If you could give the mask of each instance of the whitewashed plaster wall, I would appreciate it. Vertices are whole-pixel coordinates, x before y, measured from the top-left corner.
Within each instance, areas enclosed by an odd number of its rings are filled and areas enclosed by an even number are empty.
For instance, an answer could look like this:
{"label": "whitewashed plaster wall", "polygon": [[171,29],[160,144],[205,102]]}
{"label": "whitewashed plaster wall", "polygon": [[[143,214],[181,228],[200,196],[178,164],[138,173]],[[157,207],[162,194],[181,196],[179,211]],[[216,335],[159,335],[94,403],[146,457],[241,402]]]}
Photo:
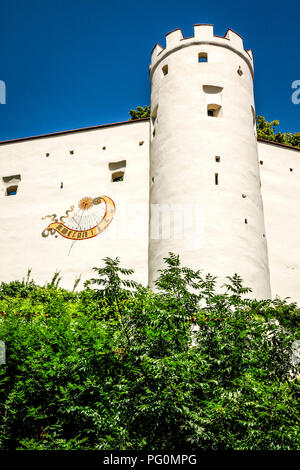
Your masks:
{"label": "whitewashed plaster wall", "polygon": [[[119,257],[123,266],[135,269],[135,279],[146,285],[148,281],[148,267],[149,145],[149,121],[137,121],[99,128],[0,144],[0,281],[11,281],[25,277],[28,268],[32,268],[32,276],[39,284],[49,281],[56,270],[60,270],[62,277],[61,285],[68,288],[73,287],[75,277],[81,274],[83,280],[93,276],[92,267],[102,265],[102,257]],[[51,222],[49,218],[41,220],[44,216],[56,213],[60,218],[72,204],[77,208],[79,200],[86,196],[94,197],[105,195],[111,197],[117,206],[114,219],[105,231],[90,240],[76,241],[69,255],[71,241],[60,236],[50,236],[44,238],[40,235],[46,226]],[[112,182],[108,163],[126,160],[125,176],[123,182]],[[16,196],[5,196],[6,187],[2,177],[21,174],[21,179]]]}
{"label": "whitewashed plaster wall", "polygon": [[261,184],[261,188],[263,199],[270,269],[272,296],[291,297],[291,300],[300,303],[300,183],[300,151],[286,147],[258,141],[259,153]]}

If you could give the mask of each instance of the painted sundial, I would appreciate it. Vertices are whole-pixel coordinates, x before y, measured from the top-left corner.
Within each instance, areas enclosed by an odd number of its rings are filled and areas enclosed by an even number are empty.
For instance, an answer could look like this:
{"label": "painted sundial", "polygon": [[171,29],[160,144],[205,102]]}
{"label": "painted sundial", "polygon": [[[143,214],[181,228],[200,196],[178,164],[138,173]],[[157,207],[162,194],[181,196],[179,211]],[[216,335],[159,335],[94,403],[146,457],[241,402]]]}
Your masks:
{"label": "painted sundial", "polygon": [[49,217],[52,222],[43,230],[42,237],[59,234],[63,237],[74,241],[85,240],[92,238],[98,235],[106,229],[113,219],[115,211],[115,205],[113,200],[107,196],[101,196],[96,198],[88,197],[84,197],[80,200],[76,209],[72,205],[66,213],[58,219],[57,214],[47,215],[41,219],[44,220]]}

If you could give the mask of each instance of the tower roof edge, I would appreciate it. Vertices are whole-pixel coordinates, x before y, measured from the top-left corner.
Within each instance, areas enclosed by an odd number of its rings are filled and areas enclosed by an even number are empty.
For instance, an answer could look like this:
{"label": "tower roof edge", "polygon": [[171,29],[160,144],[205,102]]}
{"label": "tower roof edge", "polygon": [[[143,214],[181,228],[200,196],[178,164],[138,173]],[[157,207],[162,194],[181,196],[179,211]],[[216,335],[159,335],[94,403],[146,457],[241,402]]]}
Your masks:
{"label": "tower roof edge", "polygon": [[228,48],[236,52],[243,57],[248,63],[253,74],[253,54],[251,49],[245,50],[242,36],[240,34],[229,28],[224,36],[219,36],[214,34],[214,26],[211,24],[204,24],[198,23],[194,25],[194,36],[186,38],[184,37],[180,28],[177,28],[169,32],[165,36],[166,40],[166,44],[165,48],[157,44],[152,50],[151,61],[151,69],[159,61],[170,53],[186,46],[199,43],[205,43]]}

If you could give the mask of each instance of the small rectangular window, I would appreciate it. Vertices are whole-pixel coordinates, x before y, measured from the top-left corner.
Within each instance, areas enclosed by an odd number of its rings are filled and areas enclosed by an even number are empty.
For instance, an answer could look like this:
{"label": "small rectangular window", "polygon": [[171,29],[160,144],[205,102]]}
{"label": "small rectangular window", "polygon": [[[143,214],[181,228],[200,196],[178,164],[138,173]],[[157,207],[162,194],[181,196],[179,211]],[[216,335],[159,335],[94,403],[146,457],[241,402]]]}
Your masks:
{"label": "small rectangular window", "polygon": [[12,196],[17,194],[18,186],[21,180],[21,175],[11,175],[13,176],[2,177],[3,183],[5,187],[5,195],[8,196]]}
{"label": "small rectangular window", "polygon": [[218,173],[216,173],[215,176],[215,185],[218,185],[219,184]]}
{"label": "small rectangular window", "polygon": [[213,117],[219,117],[221,114],[222,106],[215,104],[209,104],[207,107],[207,115]]}
{"label": "small rectangular window", "polygon": [[200,63],[204,63],[208,62],[208,57],[207,53],[201,52],[203,53],[199,53],[198,56],[198,62]]}
{"label": "small rectangular window", "polygon": [[111,162],[109,164],[109,169],[111,173],[111,182],[119,182],[124,180],[126,164],[126,160],[121,160],[123,161]]}
{"label": "small rectangular window", "polygon": [[168,65],[167,64],[162,67],[162,71],[164,76],[168,74]]}
{"label": "small rectangular window", "polygon": [[220,156],[216,156],[215,159],[216,162],[220,162]]}
{"label": "small rectangular window", "polygon": [[19,187],[15,186],[10,186],[10,187],[6,189],[6,196],[10,196],[18,194],[17,193],[17,188]]}
{"label": "small rectangular window", "polygon": [[120,171],[112,173],[112,182],[119,182],[124,180],[124,171]]}

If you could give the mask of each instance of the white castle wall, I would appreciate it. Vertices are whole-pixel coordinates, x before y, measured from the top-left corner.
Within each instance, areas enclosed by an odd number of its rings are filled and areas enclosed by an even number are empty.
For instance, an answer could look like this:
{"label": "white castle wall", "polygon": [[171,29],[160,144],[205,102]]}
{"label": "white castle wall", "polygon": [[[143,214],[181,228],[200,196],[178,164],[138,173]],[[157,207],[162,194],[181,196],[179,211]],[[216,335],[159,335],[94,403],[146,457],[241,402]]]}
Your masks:
{"label": "white castle wall", "polygon": [[[150,175],[151,185],[150,200],[152,204],[180,205],[185,202],[201,206],[203,215],[203,229],[196,246],[188,240],[150,240],[149,261],[149,278],[151,283],[155,279],[157,270],[162,267],[162,259],[170,251],[181,254],[182,262],[186,265],[199,268],[218,276],[222,282],[225,276],[237,272],[244,278],[246,285],[253,287],[253,295],[259,298],[270,297],[269,267],[259,175],[257,142],[254,127],[253,64],[251,51],[245,52],[241,37],[229,30],[225,38],[214,37],[212,25],[196,25],[194,37],[183,40],[181,30],[176,30],[166,36],[166,49],[156,46],[153,51],[150,71],[151,81],[151,108],[155,115],[151,118]],[[207,116],[207,105],[210,99],[215,104],[222,104],[221,115],[217,117]],[[207,96],[210,89],[202,87],[220,87],[223,91],[215,97]],[[198,63],[198,53],[208,53],[208,63]],[[167,64],[169,72],[164,76],[163,69]],[[216,172],[218,176],[218,185],[214,184]],[[216,162],[215,156],[220,156],[220,162]]]}
{"label": "white castle wall", "polygon": [[[32,267],[32,276],[38,282],[43,283],[50,280],[55,270],[61,270],[62,278],[61,285],[69,288],[73,287],[75,277],[81,273],[83,280],[93,276],[92,267],[102,265],[102,258],[119,256],[123,266],[135,268],[135,279],[144,284],[148,282],[148,217],[149,193],[148,184],[149,164],[148,121],[140,121],[90,130],[15,142],[0,144],[0,281],[20,279],[25,276],[28,268]],[[116,213],[113,221],[103,233],[89,240],[77,241],[68,255],[72,242],[60,236],[44,238],[40,235],[51,219],[41,220],[44,215],[56,213],[60,218],[72,204],[76,206],[81,198],[88,196],[95,197],[105,195],[112,198],[116,205]],[[111,174],[108,167],[109,162],[113,162],[126,160],[125,178],[123,182],[111,182]],[[5,184],[1,178],[21,174],[21,180],[16,196],[5,196]],[[63,189],[59,188],[63,181]],[[70,150],[74,151],[72,156]]]}
{"label": "white castle wall", "polygon": [[300,187],[299,183],[300,167],[300,150],[267,143],[260,141],[259,146],[260,173],[262,185],[261,189],[263,198],[270,269],[272,292],[273,298],[277,295],[283,298],[290,296],[292,300],[300,303],[300,249],[299,232],[300,210]]}
{"label": "white castle wall", "polygon": [[[134,278],[143,284],[153,283],[162,264],[162,259],[170,251],[180,255],[183,264],[219,276],[221,284],[227,276],[237,271],[254,290],[253,295],[259,298],[271,297],[270,278],[273,298],[276,294],[300,302],[299,276],[300,252],[298,237],[300,191],[298,182],[300,171],[299,150],[259,141],[257,146],[254,121],[253,72],[252,52],[244,50],[241,37],[229,30],[225,38],[215,37],[211,25],[196,25],[194,37],[183,39],[180,29],[168,34],[166,50],[157,45],[153,50],[151,66],[151,96],[152,116],[151,120],[134,121],[9,142],[0,143],[0,282],[23,278],[30,266],[34,280],[42,284],[49,281],[54,271],[61,270],[62,286],[72,289],[76,275],[82,274],[82,281],[93,276],[92,267],[101,265],[104,257],[120,257],[122,266],[135,268]],[[60,236],[40,236],[51,219],[41,220],[45,215],[57,213],[58,218],[85,196],[97,197],[102,195],[110,196],[116,204],[115,218],[107,229],[95,238],[76,242],[68,256],[72,242]],[[126,160],[124,182],[112,182],[109,164]],[[207,106],[212,101],[223,108],[219,117],[207,117]],[[7,186],[18,184],[17,195],[5,196]],[[200,51],[208,54],[208,63],[197,63]],[[21,175],[21,182],[2,179],[13,175]],[[211,95],[212,89],[207,87],[222,87],[221,93]],[[162,69],[166,64],[169,68],[165,76]],[[219,185],[215,184],[216,172]],[[152,213],[149,217],[149,203]]]}

